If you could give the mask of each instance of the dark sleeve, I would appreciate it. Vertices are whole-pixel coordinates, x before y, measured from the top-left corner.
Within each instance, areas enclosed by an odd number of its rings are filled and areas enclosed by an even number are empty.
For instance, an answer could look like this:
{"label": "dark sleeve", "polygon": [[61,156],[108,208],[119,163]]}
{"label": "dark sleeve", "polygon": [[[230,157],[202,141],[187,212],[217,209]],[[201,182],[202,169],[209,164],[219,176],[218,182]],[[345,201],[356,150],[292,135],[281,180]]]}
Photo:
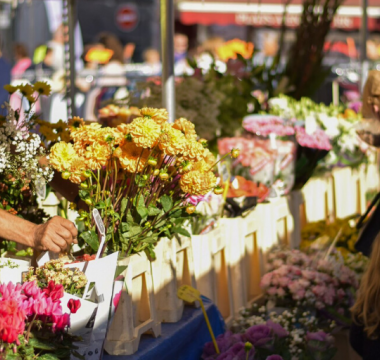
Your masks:
{"label": "dark sleeve", "polygon": [[363,347],[364,337],[363,328],[364,327],[356,325],[353,321],[352,324],[350,328],[349,337],[350,343],[353,349],[361,356],[363,356]]}

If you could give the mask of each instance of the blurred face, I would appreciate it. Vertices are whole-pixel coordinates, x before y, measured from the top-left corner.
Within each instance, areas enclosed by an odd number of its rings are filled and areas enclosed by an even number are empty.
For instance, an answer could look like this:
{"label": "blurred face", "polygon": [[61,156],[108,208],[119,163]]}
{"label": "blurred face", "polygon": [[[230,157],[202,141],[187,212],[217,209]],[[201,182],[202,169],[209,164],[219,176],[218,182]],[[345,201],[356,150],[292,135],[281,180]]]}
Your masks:
{"label": "blurred face", "polygon": [[180,34],[178,34],[174,36],[174,49],[175,53],[180,54],[186,53],[188,48],[188,40],[187,36]]}
{"label": "blurred face", "polygon": [[155,51],[151,50],[153,51],[148,51],[146,54],[146,62],[150,64],[155,64],[160,62],[160,56],[158,52],[159,51]]}

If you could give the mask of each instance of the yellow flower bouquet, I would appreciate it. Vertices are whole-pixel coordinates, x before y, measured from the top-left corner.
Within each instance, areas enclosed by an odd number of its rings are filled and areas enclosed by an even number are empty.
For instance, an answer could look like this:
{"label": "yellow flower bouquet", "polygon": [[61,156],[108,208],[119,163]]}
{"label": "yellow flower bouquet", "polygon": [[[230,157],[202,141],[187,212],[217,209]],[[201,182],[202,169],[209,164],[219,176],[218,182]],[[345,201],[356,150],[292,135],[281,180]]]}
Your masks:
{"label": "yellow flower bouquet", "polygon": [[150,256],[154,257],[154,246],[161,236],[171,237],[177,234],[189,236],[183,225],[186,220],[195,210],[195,205],[203,196],[217,187],[217,180],[212,170],[216,162],[203,139],[198,140],[194,125],[186,119],[177,119],[173,125],[168,123],[168,112],[164,109],[142,108],[139,116],[129,124],[120,124],[117,128],[103,127],[95,122],[89,125],[77,122],[76,126],[69,129],[72,142],[59,142],[51,148],[50,163],[63,177],[80,186],[79,196],[88,206],[88,211],[80,211],[79,223],[81,231],[80,243],[88,254],[98,251],[99,243],[94,220],[91,215],[94,208],[98,209],[103,219],[106,231],[106,248],[109,253],[119,251],[125,255],[146,251]]}

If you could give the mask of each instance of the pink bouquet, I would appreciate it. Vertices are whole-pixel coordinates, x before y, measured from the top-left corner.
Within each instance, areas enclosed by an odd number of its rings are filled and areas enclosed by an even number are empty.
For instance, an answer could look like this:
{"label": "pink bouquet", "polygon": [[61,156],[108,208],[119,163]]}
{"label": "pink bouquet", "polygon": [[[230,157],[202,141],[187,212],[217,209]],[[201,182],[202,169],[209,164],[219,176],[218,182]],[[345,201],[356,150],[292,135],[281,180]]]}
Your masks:
{"label": "pink bouquet", "polygon": [[274,301],[277,306],[292,306],[314,307],[320,310],[325,310],[337,317],[345,324],[349,323],[349,309],[352,305],[354,299],[353,294],[358,288],[358,283],[357,278],[354,272],[346,266],[338,262],[331,257],[327,260],[323,259],[311,258],[297,250],[286,250],[284,251],[273,251],[269,257],[268,267],[271,271],[264,275],[261,281],[261,287],[268,299]]}
{"label": "pink bouquet", "polygon": [[272,115],[251,115],[244,118],[243,123],[243,128],[247,131],[254,134],[261,136],[269,136],[270,134],[274,134],[281,137],[294,135],[295,131],[292,122],[290,125],[286,124],[285,120],[280,117]]}
{"label": "pink bouquet", "polygon": [[332,149],[329,138],[324,130],[318,129],[312,134],[308,134],[303,127],[298,126],[295,127],[296,131],[296,138],[298,143],[302,146],[308,148],[315,149],[324,150],[328,151]]}
{"label": "pink bouquet", "polygon": [[[55,353],[59,348],[63,355],[70,356],[71,351],[71,347],[67,345],[67,337],[70,337],[66,332],[67,328],[70,327],[70,314],[62,313],[61,299],[65,293],[62,285],[56,285],[52,280],[45,289],[40,289],[35,282],[27,282],[22,285],[9,283],[0,285],[0,353],[1,359],[3,354],[7,359],[7,354],[14,356],[18,355],[17,359],[29,359],[30,354],[34,354],[33,359],[37,358],[46,354]],[[74,313],[80,308],[80,302],[72,300],[68,305],[69,309]]]}

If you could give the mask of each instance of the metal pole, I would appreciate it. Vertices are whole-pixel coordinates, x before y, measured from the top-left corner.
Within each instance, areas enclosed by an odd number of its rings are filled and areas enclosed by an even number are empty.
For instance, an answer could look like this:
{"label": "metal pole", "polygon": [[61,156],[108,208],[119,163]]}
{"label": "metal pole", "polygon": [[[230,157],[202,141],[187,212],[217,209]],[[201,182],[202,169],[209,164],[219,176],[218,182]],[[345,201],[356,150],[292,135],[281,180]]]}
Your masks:
{"label": "metal pole", "polygon": [[161,17],[160,21],[161,25],[161,45],[162,67],[162,97],[163,105],[167,110],[169,114],[169,122],[173,123],[175,119],[175,89],[174,66],[174,5],[173,0],[160,0],[160,9]]}
{"label": "metal pole", "polygon": [[362,91],[364,87],[367,78],[369,65],[367,59],[367,49],[368,29],[367,12],[368,0],[361,0],[362,8],[362,21],[360,35],[361,42],[360,45],[360,59],[361,65],[360,90]]}
{"label": "metal pole", "polygon": [[75,44],[74,37],[75,39],[76,11],[76,0],[63,0],[63,11],[62,15],[64,27],[65,41],[65,62],[66,84],[67,113],[69,119],[76,115],[75,100],[75,81],[76,77],[75,60]]}

